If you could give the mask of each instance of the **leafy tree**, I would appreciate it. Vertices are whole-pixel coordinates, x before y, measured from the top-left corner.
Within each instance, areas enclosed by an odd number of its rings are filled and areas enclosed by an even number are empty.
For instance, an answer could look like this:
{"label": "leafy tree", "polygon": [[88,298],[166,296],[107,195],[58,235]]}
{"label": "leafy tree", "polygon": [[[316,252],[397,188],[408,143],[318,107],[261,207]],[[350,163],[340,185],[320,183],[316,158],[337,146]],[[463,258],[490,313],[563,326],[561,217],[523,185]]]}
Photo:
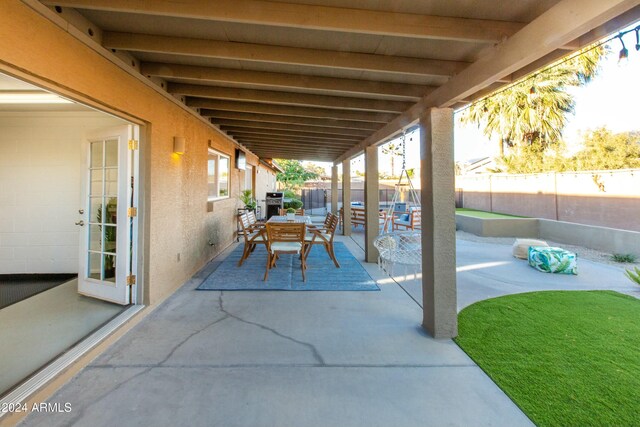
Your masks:
{"label": "leafy tree", "polygon": [[555,171],[610,170],[630,168],[640,168],[640,132],[625,132],[616,134],[605,128],[599,128],[585,134],[582,141],[583,148],[573,156],[567,156],[564,142],[560,141],[553,146],[544,150],[538,144],[515,146],[511,153],[502,157],[498,160],[499,172],[516,173],[533,173]]}
{"label": "leafy tree", "polygon": [[583,49],[582,53],[568,60],[562,60],[534,76],[471,105],[462,117],[463,122],[477,124],[488,138],[498,139],[500,157],[505,156],[505,146],[510,147],[526,145],[539,145],[534,151],[539,153],[560,140],[562,131],[567,123],[567,115],[574,112],[575,99],[567,89],[584,85],[594,77],[599,70],[599,60],[607,52],[604,47]]}
{"label": "leafy tree", "polygon": [[285,189],[295,191],[301,187],[308,180],[314,179],[318,178],[318,174],[308,170],[302,165],[300,161],[296,160],[276,159],[276,162],[281,166],[284,171],[276,175],[276,179],[278,182],[282,182]]}
{"label": "leafy tree", "polygon": [[572,170],[609,170],[629,168],[640,168],[640,132],[627,132],[614,134],[609,130],[603,127],[589,132],[584,136],[583,144],[584,148],[573,157],[570,168]]}
{"label": "leafy tree", "polygon": [[309,162],[304,167],[306,171],[311,172],[317,174],[318,177],[321,178],[327,177],[327,174],[325,168],[319,165]]}
{"label": "leafy tree", "polygon": [[390,156],[391,176],[394,177],[396,176],[395,171],[395,156],[402,156],[402,143],[398,142],[389,142],[381,147],[382,153]]}

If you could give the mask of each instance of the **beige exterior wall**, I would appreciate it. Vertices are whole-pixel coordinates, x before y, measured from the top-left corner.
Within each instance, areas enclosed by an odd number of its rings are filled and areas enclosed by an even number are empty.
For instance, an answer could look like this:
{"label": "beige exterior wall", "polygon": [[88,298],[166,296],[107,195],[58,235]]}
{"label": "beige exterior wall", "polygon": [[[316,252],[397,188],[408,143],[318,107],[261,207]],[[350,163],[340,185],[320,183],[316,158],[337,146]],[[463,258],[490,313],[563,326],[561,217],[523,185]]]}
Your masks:
{"label": "beige exterior wall", "polygon": [[[234,144],[201,120],[169,100],[130,74],[18,0],[0,1],[0,70],[68,96],[126,117],[134,118],[138,123],[145,124],[141,141],[141,156],[145,186],[139,190],[146,210],[142,212],[147,228],[147,240],[144,244],[145,260],[148,264],[145,286],[145,303],[157,302],[172,292],[233,240],[235,228],[235,210],[240,204],[237,198],[242,176],[239,171],[231,167],[231,198],[207,205],[207,145],[230,156],[233,166]],[[174,135],[186,137],[186,153],[180,157],[172,153]],[[247,163],[257,164],[256,157],[247,152]]]}
{"label": "beige exterior wall", "polygon": [[463,203],[465,208],[469,208],[510,214],[628,230],[640,231],[640,170],[621,170],[617,171],[593,171],[521,175],[506,175],[502,174],[463,176],[456,177],[456,188],[463,188]]}
{"label": "beige exterior wall", "polygon": [[256,182],[255,195],[261,210],[262,216],[266,216],[266,206],[265,201],[266,193],[269,192],[277,191],[276,176],[275,171],[260,164],[256,171]]}

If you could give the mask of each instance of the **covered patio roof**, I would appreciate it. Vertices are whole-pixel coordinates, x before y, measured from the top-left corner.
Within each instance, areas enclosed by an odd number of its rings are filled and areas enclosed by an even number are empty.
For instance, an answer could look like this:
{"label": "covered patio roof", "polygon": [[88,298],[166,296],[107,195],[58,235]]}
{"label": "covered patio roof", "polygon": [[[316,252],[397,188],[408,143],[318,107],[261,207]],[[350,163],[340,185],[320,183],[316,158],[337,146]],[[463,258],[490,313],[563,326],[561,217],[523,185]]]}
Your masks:
{"label": "covered patio roof", "polygon": [[433,107],[461,107],[564,56],[640,18],[638,0],[522,0],[517,2],[400,0],[386,2],[363,0],[345,7],[340,0],[304,0],[281,2],[257,0],[194,0],[179,2],[167,0],[44,0],[58,14],[128,62],[139,71],[213,123],[246,148],[261,157],[341,162],[361,153],[368,146],[381,143],[416,122],[424,110]]}

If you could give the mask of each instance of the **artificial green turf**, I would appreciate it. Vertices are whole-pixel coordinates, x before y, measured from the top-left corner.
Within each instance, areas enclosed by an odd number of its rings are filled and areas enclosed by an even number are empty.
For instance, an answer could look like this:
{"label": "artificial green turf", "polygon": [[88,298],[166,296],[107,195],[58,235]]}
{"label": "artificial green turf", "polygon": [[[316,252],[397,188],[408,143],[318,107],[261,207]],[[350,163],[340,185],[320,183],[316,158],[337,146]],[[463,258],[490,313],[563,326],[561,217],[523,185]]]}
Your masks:
{"label": "artificial green turf", "polygon": [[486,218],[490,219],[497,218],[524,218],[524,217],[506,214],[502,214],[498,213],[482,211],[478,210],[463,208],[456,208],[456,213],[464,215],[471,216],[479,218]]}
{"label": "artificial green turf", "polygon": [[455,341],[512,399],[538,426],[640,426],[640,300],[611,291],[549,291],[511,295],[478,302],[462,310],[459,316],[459,334]]}

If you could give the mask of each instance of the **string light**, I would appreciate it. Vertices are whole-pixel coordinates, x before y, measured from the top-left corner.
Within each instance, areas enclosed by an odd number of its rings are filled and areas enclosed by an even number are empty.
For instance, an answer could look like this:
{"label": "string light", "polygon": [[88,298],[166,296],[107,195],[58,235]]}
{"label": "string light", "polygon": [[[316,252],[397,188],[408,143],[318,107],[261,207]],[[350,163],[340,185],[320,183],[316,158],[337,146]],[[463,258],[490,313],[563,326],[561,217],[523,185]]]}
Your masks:
{"label": "string light", "polygon": [[622,34],[619,34],[618,37],[622,46],[622,48],[619,53],[619,58],[618,62],[624,61],[628,59],[628,50],[625,45],[622,36]]}
{"label": "string light", "polygon": [[[627,34],[632,32],[636,32],[636,50],[640,52],[640,25],[636,27],[620,33],[607,39],[594,44],[583,51],[577,51],[561,60],[542,69],[535,74],[505,86],[498,90],[475,101],[456,111],[456,113],[459,113],[470,108],[474,105],[479,103],[490,97],[511,89],[513,87],[520,84],[524,84],[528,81],[536,78],[538,75],[572,60],[585,53],[598,48],[610,42],[616,38],[618,38],[622,41],[622,37]],[[484,107],[484,112],[488,112],[486,105]],[[627,57],[628,55],[628,49],[627,51]]]}

